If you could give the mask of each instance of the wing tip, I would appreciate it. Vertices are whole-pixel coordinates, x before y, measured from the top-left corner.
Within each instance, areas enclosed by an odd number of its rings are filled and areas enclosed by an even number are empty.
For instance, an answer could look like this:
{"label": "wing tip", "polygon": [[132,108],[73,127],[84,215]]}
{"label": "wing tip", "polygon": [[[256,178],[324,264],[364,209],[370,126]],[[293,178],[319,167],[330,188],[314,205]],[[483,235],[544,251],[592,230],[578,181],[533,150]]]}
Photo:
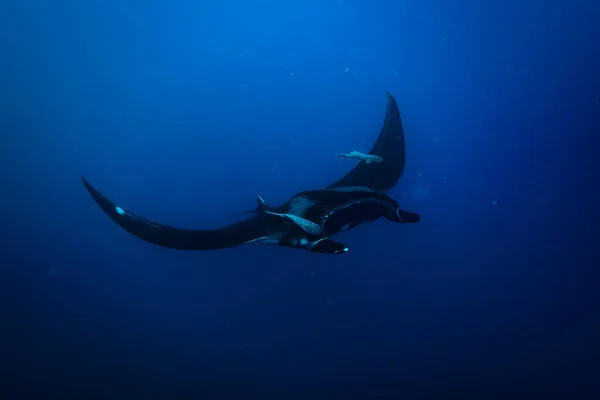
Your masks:
{"label": "wing tip", "polygon": [[391,103],[396,104],[396,100],[394,96],[393,96],[389,90],[386,90],[386,98],[388,103]]}
{"label": "wing tip", "polygon": [[[92,196],[92,197],[96,198],[99,193],[89,181],[83,176],[79,177],[81,178],[83,184],[87,190]],[[105,196],[100,196],[103,197]]]}
{"label": "wing tip", "polygon": [[100,207],[105,212],[114,219],[116,217],[123,215],[124,211],[105,196],[99,191],[90,183],[84,178],[86,177],[81,176],[81,179],[86,189],[93,199]]}
{"label": "wing tip", "polygon": [[84,176],[80,176],[80,178],[84,186],[89,190],[89,189],[91,186],[91,185],[88,181]]}

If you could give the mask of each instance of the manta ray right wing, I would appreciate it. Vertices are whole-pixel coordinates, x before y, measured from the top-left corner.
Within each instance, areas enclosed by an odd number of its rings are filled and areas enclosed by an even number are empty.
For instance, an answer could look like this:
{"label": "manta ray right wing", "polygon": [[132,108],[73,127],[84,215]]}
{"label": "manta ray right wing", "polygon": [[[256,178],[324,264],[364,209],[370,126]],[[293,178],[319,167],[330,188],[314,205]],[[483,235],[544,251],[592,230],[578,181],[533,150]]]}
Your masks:
{"label": "manta ray right wing", "polygon": [[405,164],[405,143],[402,123],[397,103],[393,96],[387,91],[387,109],[384,123],[377,140],[368,154],[380,156],[384,161],[376,163],[369,163],[361,162],[347,174],[336,182],[326,188],[332,188],[354,186],[358,186],[367,187],[377,191],[386,191],[392,188],[397,182],[403,173]]}
{"label": "manta ray right wing", "polygon": [[125,210],[108,199],[90,184],[86,179],[82,177],[83,183],[92,197],[100,207],[111,219],[128,232],[148,242],[167,248],[182,250],[214,250],[234,247],[269,237],[269,217],[263,214],[215,230],[193,230],[176,228],[156,223],[138,216]]}

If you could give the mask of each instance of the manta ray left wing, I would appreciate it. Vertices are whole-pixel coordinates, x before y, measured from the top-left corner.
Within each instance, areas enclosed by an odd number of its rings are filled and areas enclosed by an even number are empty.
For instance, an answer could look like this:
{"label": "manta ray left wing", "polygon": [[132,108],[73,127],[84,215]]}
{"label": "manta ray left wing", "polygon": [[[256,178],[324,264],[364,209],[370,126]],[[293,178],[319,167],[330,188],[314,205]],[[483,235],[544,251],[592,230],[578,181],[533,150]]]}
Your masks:
{"label": "manta ray left wing", "polygon": [[214,250],[235,247],[259,239],[267,237],[269,224],[264,215],[259,215],[215,230],[192,230],[176,228],[156,223],[138,216],[125,210],[108,199],[90,184],[86,179],[82,177],[83,183],[92,197],[104,212],[115,222],[125,230],[141,239],[163,247],[181,250]]}
{"label": "manta ray left wing", "polygon": [[377,140],[368,154],[376,155],[382,157],[383,161],[379,163],[369,163],[361,162],[347,174],[336,182],[326,188],[333,188],[345,186],[361,186],[370,188],[377,191],[386,191],[392,188],[397,182],[403,173],[405,164],[405,141],[401,118],[395,98],[387,91],[387,109],[384,123]]}

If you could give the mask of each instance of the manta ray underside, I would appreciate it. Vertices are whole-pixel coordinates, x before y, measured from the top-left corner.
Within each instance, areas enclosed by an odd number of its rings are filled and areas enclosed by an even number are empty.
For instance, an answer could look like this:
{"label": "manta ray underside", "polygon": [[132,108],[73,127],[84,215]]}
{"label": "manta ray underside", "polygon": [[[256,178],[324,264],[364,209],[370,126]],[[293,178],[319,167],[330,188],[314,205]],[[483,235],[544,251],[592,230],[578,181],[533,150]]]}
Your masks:
{"label": "manta ray underside", "polygon": [[348,247],[331,239],[335,234],[381,217],[394,222],[405,223],[419,222],[420,218],[417,214],[401,210],[396,202],[384,193],[393,187],[401,177],[405,166],[405,141],[400,114],[395,98],[387,92],[387,109],[384,123],[379,135],[369,154],[381,157],[382,161],[377,163],[360,163],[340,179],[323,189],[298,193],[281,206],[269,207],[259,196],[257,209],[250,218],[216,229],[197,230],[176,228],[151,221],[137,215],[107,198],[82,177],[83,184],[100,208],[119,226],[138,238],[162,247],[181,250],[214,250],[230,248],[249,243],[264,243],[328,254],[340,254],[348,251]]}

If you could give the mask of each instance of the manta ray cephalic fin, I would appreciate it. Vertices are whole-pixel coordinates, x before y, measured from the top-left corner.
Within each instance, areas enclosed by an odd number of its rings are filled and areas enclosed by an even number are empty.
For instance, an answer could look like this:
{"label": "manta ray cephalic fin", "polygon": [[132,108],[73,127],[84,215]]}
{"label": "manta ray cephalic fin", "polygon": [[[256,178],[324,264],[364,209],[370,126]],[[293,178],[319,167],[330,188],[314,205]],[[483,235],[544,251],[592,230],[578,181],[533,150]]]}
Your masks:
{"label": "manta ray cephalic fin", "polygon": [[266,205],[263,199],[260,195],[257,194],[257,206],[255,209],[236,213],[230,214],[230,216],[235,216],[247,214],[258,213],[266,211],[268,207]]}

